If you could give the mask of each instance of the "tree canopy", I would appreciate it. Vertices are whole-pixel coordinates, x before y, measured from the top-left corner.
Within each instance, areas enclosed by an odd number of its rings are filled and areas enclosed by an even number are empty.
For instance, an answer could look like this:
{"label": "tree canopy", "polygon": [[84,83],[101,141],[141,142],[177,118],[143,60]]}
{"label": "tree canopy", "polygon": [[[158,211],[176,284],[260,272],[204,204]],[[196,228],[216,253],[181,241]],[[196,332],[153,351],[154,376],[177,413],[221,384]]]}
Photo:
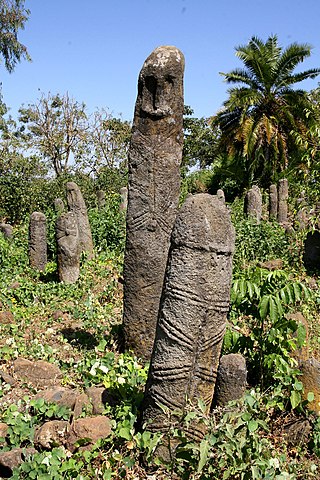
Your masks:
{"label": "tree canopy", "polygon": [[5,67],[9,73],[12,73],[17,63],[19,63],[22,59],[31,60],[27,50],[26,46],[18,41],[18,31],[24,29],[25,23],[28,19],[30,11],[24,7],[24,0],[0,0],[0,53],[4,60]]}
{"label": "tree canopy", "polygon": [[262,185],[267,184],[280,172],[286,169],[290,163],[297,145],[295,134],[306,129],[310,119],[306,114],[310,104],[310,99],[306,91],[301,89],[295,89],[296,84],[308,78],[315,79],[320,72],[319,68],[310,69],[296,73],[295,70],[298,65],[311,55],[311,45],[294,43],[283,49],[278,43],[277,35],[271,35],[265,42],[254,35],[247,45],[236,47],[236,55],[244,64],[244,68],[237,68],[228,73],[222,73],[227,83],[235,85],[228,90],[229,96],[220,112],[213,119],[213,123],[221,129],[220,153],[226,152],[229,172],[235,167],[239,175],[239,170],[243,172],[242,180],[245,185],[249,185],[254,181],[259,181]]}

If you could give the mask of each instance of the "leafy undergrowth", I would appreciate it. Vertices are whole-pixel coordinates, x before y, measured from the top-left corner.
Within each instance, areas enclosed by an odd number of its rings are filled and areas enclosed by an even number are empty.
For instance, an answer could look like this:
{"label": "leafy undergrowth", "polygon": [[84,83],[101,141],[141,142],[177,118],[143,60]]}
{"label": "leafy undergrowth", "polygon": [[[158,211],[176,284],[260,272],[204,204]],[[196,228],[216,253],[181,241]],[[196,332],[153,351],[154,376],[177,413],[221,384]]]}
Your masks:
{"label": "leafy undergrowth", "polygon": [[[0,312],[10,312],[9,316],[2,315],[0,327],[0,371],[13,377],[13,361],[19,357],[31,360],[44,360],[58,366],[63,374],[62,385],[82,391],[91,386],[103,385],[109,393],[104,412],[112,421],[112,431],[108,437],[98,441],[91,450],[81,448],[80,443],[73,453],[61,446],[38,450],[13,470],[12,479],[129,479],[200,479],[310,479],[320,477],[320,420],[307,409],[295,354],[300,348],[309,349],[309,353],[318,358],[318,299],[320,295],[317,278],[309,278],[299,263],[301,239],[289,239],[279,226],[264,222],[259,226],[236,216],[237,239],[229,325],[224,344],[224,353],[242,353],[247,361],[250,385],[243,399],[215,409],[208,416],[201,401],[197,409],[184,412],[177,422],[180,413],[166,411],[171,428],[164,437],[136,427],[148,368],[130,353],[123,351],[122,318],[122,248],[100,249],[92,261],[83,260],[80,280],[74,285],[60,284],[57,279],[55,261],[49,262],[44,273],[39,273],[28,267],[26,227],[16,228],[14,239],[9,242],[0,237]],[[33,448],[36,428],[47,420],[58,419],[70,421],[72,413],[65,407],[48,403],[34,397],[37,390],[33,385],[19,379],[13,384],[8,383],[0,379],[0,421],[8,425],[7,436],[0,439],[1,451],[9,451],[16,447]],[[288,439],[286,427],[295,422],[308,422],[309,434],[300,433],[297,442]],[[200,443],[192,442],[185,433],[194,421],[204,424],[206,434]],[[308,321],[310,341],[307,348],[305,328],[286,316],[296,310],[302,311]],[[163,461],[156,456],[160,444],[172,444],[175,454]],[[282,258],[284,268],[269,272],[260,263],[275,258]],[[124,237],[118,224],[116,231],[117,238]],[[95,212],[95,223],[99,225],[99,213]],[[84,409],[81,416],[91,415]]]}

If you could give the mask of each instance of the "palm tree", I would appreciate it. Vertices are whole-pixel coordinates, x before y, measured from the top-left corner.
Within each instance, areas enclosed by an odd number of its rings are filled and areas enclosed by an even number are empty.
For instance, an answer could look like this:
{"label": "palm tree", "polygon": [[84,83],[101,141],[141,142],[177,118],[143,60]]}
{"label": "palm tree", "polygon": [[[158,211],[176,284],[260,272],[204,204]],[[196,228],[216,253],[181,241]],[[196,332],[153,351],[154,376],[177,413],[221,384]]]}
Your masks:
{"label": "palm tree", "polygon": [[294,43],[283,49],[278,44],[278,39],[276,35],[271,35],[265,43],[259,38],[254,35],[247,45],[236,47],[236,56],[244,63],[244,68],[237,68],[228,73],[222,73],[227,83],[232,84],[239,84],[228,89],[229,97],[224,103],[222,109],[213,119],[213,124],[219,126],[221,131],[221,152],[227,153],[230,167],[242,167],[244,185],[248,186],[255,180],[267,185],[280,172],[287,168],[295,148],[295,132],[303,131],[306,127],[308,119],[305,114],[307,110],[309,101],[307,92],[301,89],[294,89],[295,84],[309,78],[315,78],[320,72],[318,68],[297,73],[293,72],[298,65],[311,55],[311,45]]}

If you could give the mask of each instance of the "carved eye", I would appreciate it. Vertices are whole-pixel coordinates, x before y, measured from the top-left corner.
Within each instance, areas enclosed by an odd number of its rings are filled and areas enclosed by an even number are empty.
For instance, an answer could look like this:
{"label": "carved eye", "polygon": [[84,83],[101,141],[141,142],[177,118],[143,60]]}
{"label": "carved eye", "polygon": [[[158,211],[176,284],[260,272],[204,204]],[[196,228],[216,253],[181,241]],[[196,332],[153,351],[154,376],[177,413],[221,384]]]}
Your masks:
{"label": "carved eye", "polygon": [[170,76],[172,75],[167,75],[165,79],[167,83],[168,83],[173,86],[174,84],[174,77]]}
{"label": "carved eye", "polygon": [[157,87],[157,80],[152,76],[147,76],[145,79],[145,85],[148,91],[153,95],[155,95]]}

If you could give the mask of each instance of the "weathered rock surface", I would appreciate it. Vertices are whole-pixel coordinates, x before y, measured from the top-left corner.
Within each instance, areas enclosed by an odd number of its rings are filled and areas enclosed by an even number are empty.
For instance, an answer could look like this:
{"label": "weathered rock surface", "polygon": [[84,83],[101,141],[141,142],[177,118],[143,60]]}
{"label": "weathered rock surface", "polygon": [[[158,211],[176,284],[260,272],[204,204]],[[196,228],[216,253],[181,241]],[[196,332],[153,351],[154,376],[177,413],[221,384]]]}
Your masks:
{"label": "weathered rock surface", "polygon": [[95,415],[103,413],[107,399],[107,390],[103,387],[90,387],[86,389],[86,393],[90,400],[93,408],[93,412],[91,412]]}
{"label": "weathered rock surface", "polygon": [[18,358],[13,362],[14,372],[18,378],[31,383],[35,386],[40,387],[50,386],[59,384],[62,377],[62,373],[59,368],[55,365],[41,360],[37,361],[32,361],[22,358]]}
{"label": "weathered rock surface", "polygon": [[316,230],[314,231],[308,232],[304,245],[304,249],[303,260],[306,269],[311,271],[315,271],[320,269],[320,232]]}
{"label": "weathered rock surface", "polygon": [[19,466],[25,459],[32,455],[36,453],[36,450],[31,447],[29,448],[15,448],[9,451],[4,452],[0,452],[0,473],[2,476],[2,470],[6,468],[5,473],[7,473],[10,477],[14,468]]}
{"label": "weathered rock surface", "polygon": [[68,429],[66,440],[66,447],[71,451],[76,451],[76,445],[79,440],[86,440],[86,444],[93,444],[100,439],[105,438],[111,433],[111,421],[108,417],[104,416],[97,416],[91,417],[81,418],[74,420]]}
{"label": "weathered rock surface", "polygon": [[[199,194],[187,198],[177,216],[172,235],[170,251],[160,309],[156,335],[144,400],[143,422],[152,430],[166,432],[169,428],[168,419],[158,404],[161,404],[172,410],[178,409],[183,411],[189,402],[195,406],[199,398],[203,399],[209,412],[212,402],[222,342],[225,331],[227,313],[229,309],[232,262],[232,255],[234,248],[235,235],[227,206],[215,196],[204,194]],[[194,425],[189,435],[200,438],[202,434],[202,428]]]}
{"label": "weathered rock surface", "polygon": [[278,209],[278,196],[277,185],[273,184],[269,186],[269,218],[274,220],[277,219]]}
{"label": "weathered rock surface", "polygon": [[67,201],[69,210],[74,213],[78,225],[79,239],[80,251],[87,253],[89,259],[93,258],[93,244],[91,230],[88,217],[86,205],[81,192],[78,186],[75,182],[68,182],[66,186],[67,190]]}
{"label": "weathered rock surface", "polygon": [[257,223],[260,223],[262,214],[262,196],[259,187],[255,184],[246,194],[245,198],[245,202],[244,206],[245,210],[245,214],[249,217],[255,219]]}
{"label": "weathered rock surface", "polygon": [[3,324],[13,324],[14,322],[14,317],[12,313],[13,312],[7,311],[4,311],[0,312],[0,325]]}
{"label": "weathered rock surface", "polygon": [[55,420],[44,423],[37,431],[36,430],[34,439],[35,445],[41,446],[43,448],[51,448],[63,445],[65,442],[66,434],[68,427],[69,423],[66,421],[58,420]]}
{"label": "weathered rock surface", "polygon": [[125,211],[127,210],[128,200],[128,188],[126,187],[122,187],[120,190],[121,200],[120,207],[120,211]]}
{"label": "weathered rock surface", "polygon": [[225,195],[223,190],[222,189],[218,189],[216,194],[219,199],[220,200],[224,202],[225,202]]}
{"label": "weathered rock surface", "polygon": [[145,359],[150,359],[155,334],[156,324],[170,241],[170,237],[178,206],[180,185],[180,173],[179,169],[182,157],[183,137],[183,112],[184,108],[183,89],[184,56],[176,47],[164,46],[154,50],[146,60],[139,75],[138,90],[129,155],[129,170],[127,228],[124,268],[124,328],[126,349],[133,349],[136,355]]}
{"label": "weathered rock surface", "polygon": [[98,208],[100,209],[104,207],[106,202],[105,199],[105,191],[102,190],[98,190],[97,193],[97,198]]}
{"label": "weathered rock surface", "polygon": [[277,270],[281,270],[283,267],[283,260],[281,259],[272,259],[274,260],[269,260],[262,262],[259,263],[259,267],[262,268],[272,271]]}
{"label": "weathered rock surface", "polygon": [[9,224],[1,223],[0,226],[0,233],[1,231],[5,239],[11,239],[13,235],[13,227]]}
{"label": "weathered rock surface", "polygon": [[29,232],[29,262],[32,267],[41,271],[44,271],[47,263],[47,245],[46,222],[46,218],[44,214],[40,212],[33,212],[30,217]]}
{"label": "weathered rock surface", "polygon": [[215,392],[214,404],[218,406],[225,406],[230,401],[239,399],[245,394],[247,379],[246,359],[240,354],[229,354],[221,357],[219,364]]}
{"label": "weathered rock surface", "polygon": [[309,421],[305,418],[295,418],[288,422],[283,425],[283,433],[285,434],[286,440],[289,444],[294,446],[305,445],[309,443],[310,439],[310,435],[312,431],[312,428]]}
{"label": "weathered rock surface", "polygon": [[65,212],[58,217],[56,221],[57,256],[58,270],[59,278],[61,282],[73,284],[78,280],[80,273],[80,244],[77,218],[73,212]]}
{"label": "weathered rock surface", "polygon": [[55,210],[58,215],[62,213],[63,212],[65,208],[63,200],[60,198],[56,198],[54,201],[54,206]]}
{"label": "weathered rock surface", "polygon": [[286,224],[288,221],[288,180],[286,179],[282,179],[279,181],[278,188],[278,223],[282,224]]}
{"label": "weathered rock surface", "polygon": [[5,438],[7,436],[8,430],[9,428],[7,424],[3,422],[0,422],[0,438]]}
{"label": "weathered rock surface", "polygon": [[313,392],[314,396],[314,400],[308,403],[308,408],[314,411],[319,417],[320,413],[320,362],[313,358],[308,358],[310,359],[300,361],[299,368],[302,374],[299,379],[303,384],[304,389],[303,396],[303,400],[308,400],[308,393]]}

